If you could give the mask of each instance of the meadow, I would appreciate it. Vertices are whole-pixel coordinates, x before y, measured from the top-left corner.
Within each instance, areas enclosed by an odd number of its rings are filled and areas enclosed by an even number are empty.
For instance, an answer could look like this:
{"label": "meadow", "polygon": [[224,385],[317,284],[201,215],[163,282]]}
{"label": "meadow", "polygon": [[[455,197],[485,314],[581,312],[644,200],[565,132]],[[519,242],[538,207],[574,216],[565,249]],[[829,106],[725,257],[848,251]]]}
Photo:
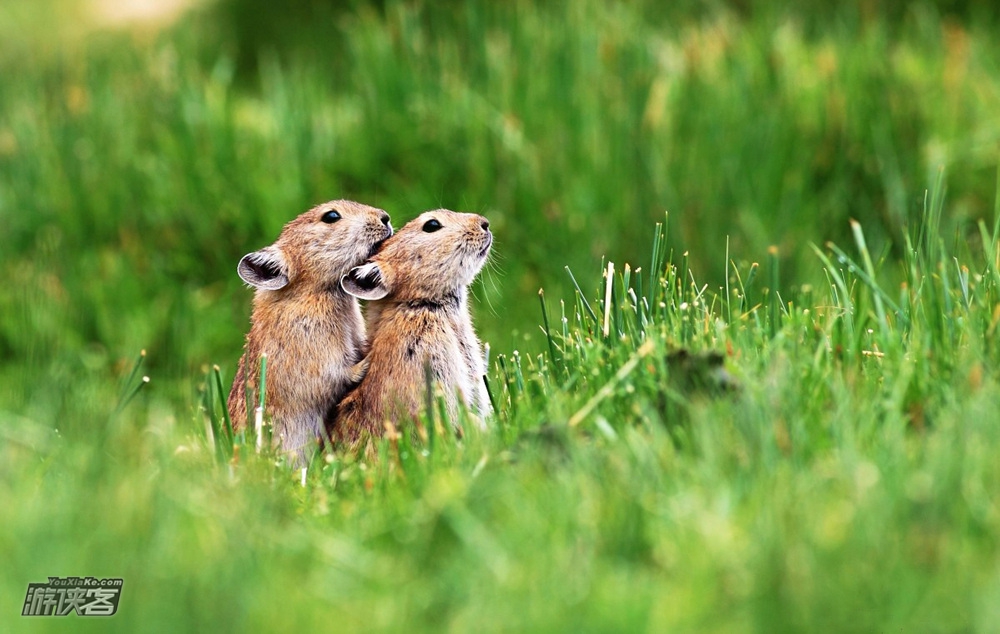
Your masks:
{"label": "meadow", "polygon": [[[169,23],[101,24],[78,2],[0,5],[0,367],[0,629],[7,631],[91,630],[152,631],[448,630],[453,631],[996,631],[1000,618],[1000,379],[1000,23],[990,3],[677,3],[301,2],[281,13],[256,0],[201,1]],[[474,288],[475,323],[490,349],[489,385],[498,410],[489,429],[456,439],[431,404],[421,433],[383,440],[373,461],[338,451],[316,458],[303,480],[270,452],[223,438],[220,400],[239,358],[252,296],[234,273],[239,256],[272,242],[285,222],[315,203],[342,196],[385,208],[397,227],[423,210],[441,207],[486,214],[496,235],[493,260]],[[125,578],[121,607],[111,619],[20,617],[26,585],[58,574]],[[710,355],[722,354],[725,387]]]}

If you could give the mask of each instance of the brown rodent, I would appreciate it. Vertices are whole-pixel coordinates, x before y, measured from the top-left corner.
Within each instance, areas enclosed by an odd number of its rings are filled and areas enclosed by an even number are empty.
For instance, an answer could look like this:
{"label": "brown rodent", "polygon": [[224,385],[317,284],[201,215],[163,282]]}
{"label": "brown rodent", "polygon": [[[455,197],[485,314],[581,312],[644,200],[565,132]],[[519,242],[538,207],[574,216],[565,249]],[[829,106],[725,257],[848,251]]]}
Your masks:
{"label": "brown rodent", "polygon": [[386,425],[417,416],[424,401],[428,369],[441,389],[453,420],[459,398],[474,411],[485,414],[491,409],[484,381],[485,363],[480,343],[472,327],[467,304],[468,287],[486,261],[493,240],[487,219],[480,215],[439,210],[425,212],[401,228],[391,239],[385,241],[368,262],[350,271],[341,281],[346,292],[369,301],[365,312],[371,341],[364,380],[337,405],[331,435],[335,441],[352,445],[365,437],[380,437]]}
{"label": "brown rodent", "polygon": [[242,257],[238,267],[239,276],[255,290],[250,329],[228,401],[228,411],[237,430],[247,422],[247,388],[254,405],[259,399],[260,355],[267,354],[265,407],[272,420],[274,443],[301,465],[317,442],[326,437],[326,420],[333,406],[359,377],[354,367],[366,354],[365,325],[356,299],[344,291],[339,280],[373,253],[374,248],[393,233],[386,211],[351,201],[337,200],[316,206],[288,223],[274,244]]}

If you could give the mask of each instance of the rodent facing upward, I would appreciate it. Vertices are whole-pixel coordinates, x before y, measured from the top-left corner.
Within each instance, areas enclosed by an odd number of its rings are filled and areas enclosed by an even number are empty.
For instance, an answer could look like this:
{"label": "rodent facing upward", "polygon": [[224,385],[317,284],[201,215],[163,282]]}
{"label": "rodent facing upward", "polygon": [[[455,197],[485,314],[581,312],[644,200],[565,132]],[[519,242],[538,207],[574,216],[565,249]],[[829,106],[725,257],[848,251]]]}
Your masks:
{"label": "rodent facing upward", "polygon": [[355,444],[365,435],[380,437],[387,423],[418,415],[423,402],[427,367],[442,389],[450,414],[454,415],[459,398],[476,412],[489,413],[490,405],[484,382],[486,370],[480,343],[473,329],[467,304],[468,287],[485,263],[492,243],[488,220],[480,215],[439,210],[425,212],[401,228],[391,239],[385,241],[368,262],[351,270],[341,281],[345,291],[368,301],[366,316],[371,341],[365,378],[338,404],[331,434],[335,441]]}
{"label": "rodent facing upward", "polygon": [[274,441],[287,453],[295,452],[296,462],[304,462],[308,445],[325,438],[325,420],[335,404],[358,378],[354,367],[366,353],[365,325],[356,299],[342,290],[340,279],[372,254],[376,246],[393,234],[387,212],[352,201],[336,200],[316,206],[286,224],[275,244],[244,256],[238,266],[239,276],[255,290],[250,329],[227,404],[233,425],[239,428],[247,422],[247,399],[245,390],[249,389],[252,404],[259,400],[260,355],[267,354],[266,410],[274,423]]}

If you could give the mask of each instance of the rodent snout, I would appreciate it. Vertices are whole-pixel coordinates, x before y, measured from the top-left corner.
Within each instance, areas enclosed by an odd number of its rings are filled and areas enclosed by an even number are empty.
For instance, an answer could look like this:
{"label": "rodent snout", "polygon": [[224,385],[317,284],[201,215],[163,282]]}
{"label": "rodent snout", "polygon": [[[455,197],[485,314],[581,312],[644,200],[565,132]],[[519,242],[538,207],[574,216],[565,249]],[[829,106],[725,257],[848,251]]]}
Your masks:
{"label": "rodent snout", "polygon": [[388,213],[383,211],[380,215],[380,219],[381,223],[387,226],[387,227],[390,226],[390,217]]}
{"label": "rodent snout", "polygon": [[485,230],[489,230],[489,221],[485,219],[481,222],[481,227]]}

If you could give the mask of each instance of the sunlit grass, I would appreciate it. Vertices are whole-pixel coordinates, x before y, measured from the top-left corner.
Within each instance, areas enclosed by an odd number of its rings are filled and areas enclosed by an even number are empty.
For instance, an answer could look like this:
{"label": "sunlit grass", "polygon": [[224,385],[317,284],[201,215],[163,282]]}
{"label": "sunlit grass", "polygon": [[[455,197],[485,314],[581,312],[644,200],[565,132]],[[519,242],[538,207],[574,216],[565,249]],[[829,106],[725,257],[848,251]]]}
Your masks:
{"label": "sunlit grass", "polygon": [[[333,609],[344,627],[532,629],[591,627],[727,629],[976,629],[989,622],[1000,515],[992,493],[1000,482],[1000,427],[994,405],[1000,389],[993,375],[998,277],[995,258],[978,261],[920,240],[899,302],[874,268],[859,225],[855,247],[818,252],[831,282],[783,303],[775,325],[766,287],[755,305],[744,302],[747,285],[730,294],[701,287],[684,260],[658,254],[643,278],[624,267],[561,305],[558,328],[545,308],[540,315],[548,342],[541,353],[499,353],[489,374],[498,411],[488,431],[469,426],[459,441],[433,412],[422,425],[384,438],[372,460],[338,451],[313,460],[304,480],[277,456],[234,441],[215,414],[193,411],[177,421],[142,396],[97,436],[29,441],[48,432],[30,422],[8,427],[1,503],[17,510],[3,532],[10,563],[5,583],[6,607],[13,609],[22,584],[67,569],[126,578],[118,627],[194,627],[217,621],[257,629],[319,625]],[[724,351],[726,372],[737,378],[738,389],[704,391],[688,378],[700,365],[672,366],[666,356],[678,348]],[[206,375],[206,405],[223,394],[215,368]],[[933,236],[930,207],[915,235]],[[996,245],[994,229],[984,229],[986,244]],[[220,437],[232,444],[218,456]]]}

